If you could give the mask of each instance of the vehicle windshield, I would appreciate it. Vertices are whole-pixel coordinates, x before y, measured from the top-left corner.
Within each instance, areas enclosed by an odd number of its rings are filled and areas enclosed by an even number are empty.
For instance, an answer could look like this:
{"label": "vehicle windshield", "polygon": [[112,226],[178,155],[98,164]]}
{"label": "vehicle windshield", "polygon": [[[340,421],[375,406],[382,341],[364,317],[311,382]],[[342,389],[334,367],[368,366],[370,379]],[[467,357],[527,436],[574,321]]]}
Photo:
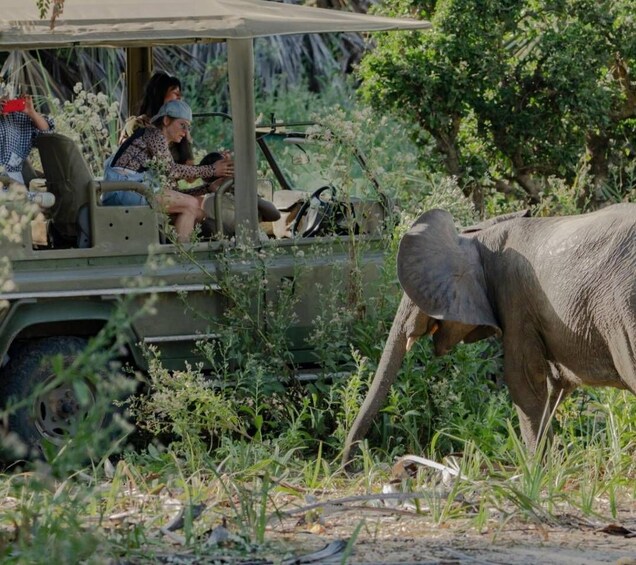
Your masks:
{"label": "vehicle windshield", "polygon": [[[270,181],[274,190],[297,190],[310,193],[324,186],[334,186],[341,194],[356,198],[377,198],[378,187],[369,170],[365,167],[363,158],[354,147],[339,142],[336,136],[327,135],[314,124],[284,124],[278,123],[274,126],[262,126],[257,128],[258,156],[258,177]],[[224,141],[223,149],[231,149],[232,131],[230,115],[216,112],[195,113],[195,144],[201,150],[211,147],[218,147],[220,140]]]}
{"label": "vehicle windshield", "polygon": [[[283,132],[270,132],[258,137],[261,150],[261,158],[259,164],[259,176],[271,179],[277,189],[291,189],[312,192],[324,186],[331,185],[353,197],[364,197],[377,191],[369,173],[364,167],[359,156],[351,149],[333,139],[326,139],[312,134]],[[278,173],[276,178],[272,178],[272,170]]]}

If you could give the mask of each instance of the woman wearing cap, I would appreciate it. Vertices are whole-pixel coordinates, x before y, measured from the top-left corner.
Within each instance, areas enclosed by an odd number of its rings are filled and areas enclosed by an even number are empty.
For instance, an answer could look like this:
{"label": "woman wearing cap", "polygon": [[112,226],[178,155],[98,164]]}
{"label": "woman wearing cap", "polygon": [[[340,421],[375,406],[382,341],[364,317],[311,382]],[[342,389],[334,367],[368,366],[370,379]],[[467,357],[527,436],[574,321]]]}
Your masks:
{"label": "woman wearing cap", "polygon": [[[179,79],[162,71],[158,71],[153,74],[146,85],[142,99],[139,105],[137,115],[128,118],[121,133],[119,143],[121,144],[139,128],[148,127],[151,122],[151,118],[156,115],[163,104],[172,100],[178,100],[182,99],[181,84]],[[178,144],[174,143],[169,144],[171,152],[175,161],[181,164],[194,164],[194,160],[191,137],[187,134]]]}
{"label": "woman wearing cap", "polygon": [[[151,120],[153,116],[157,115],[162,105],[170,101],[182,99],[182,87],[179,79],[162,71],[157,71],[151,77],[146,85],[138,110],[139,115],[128,118],[121,133],[119,143],[122,143],[138,129],[151,125]],[[172,155],[176,163],[194,165],[193,143],[189,132],[179,143],[170,142],[169,146]],[[210,188],[216,188],[218,183],[212,187],[207,185],[196,192],[202,196],[211,192]],[[213,153],[218,156],[216,160],[231,158],[229,152]],[[198,164],[213,164],[202,162]],[[194,181],[195,177],[187,180]]]}
{"label": "woman wearing cap", "polygon": [[[179,164],[174,161],[169,148],[169,143],[179,143],[189,132],[192,115],[190,107],[181,100],[171,100],[163,105],[147,127],[139,128],[122,144],[114,156],[106,161],[104,180],[145,182],[151,186],[155,192],[157,201],[169,215],[175,215],[174,224],[179,242],[188,242],[195,225],[205,219],[205,214],[200,207],[200,201],[195,197],[176,190],[178,180],[184,179],[234,176],[234,162],[226,158],[211,165],[202,166]],[[146,198],[133,191],[118,191],[105,194],[103,204],[126,206],[147,205]],[[162,187],[158,185],[156,174],[150,170],[152,162],[160,163],[163,172],[167,177],[167,185]]]}

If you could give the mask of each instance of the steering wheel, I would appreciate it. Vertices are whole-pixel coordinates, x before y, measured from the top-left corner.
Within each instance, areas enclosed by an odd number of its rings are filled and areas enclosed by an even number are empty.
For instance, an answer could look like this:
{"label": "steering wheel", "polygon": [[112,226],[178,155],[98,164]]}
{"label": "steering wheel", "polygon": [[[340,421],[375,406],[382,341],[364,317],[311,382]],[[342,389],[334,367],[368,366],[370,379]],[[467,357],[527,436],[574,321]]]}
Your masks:
{"label": "steering wheel", "polygon": [[[295,219],[290,228],[291,236],[296,238],[299,234],[298,231],[305,216],[306,216],[304,229],[300,235],[302,237],[310,237],[317,234],[324,220],[329,217],[334,205],[336,192],[335,188],[329,184],[321,187],[313,192],[309,198],[302,205]],[[327,200],[321,197],[329,191],[331,197]]]}

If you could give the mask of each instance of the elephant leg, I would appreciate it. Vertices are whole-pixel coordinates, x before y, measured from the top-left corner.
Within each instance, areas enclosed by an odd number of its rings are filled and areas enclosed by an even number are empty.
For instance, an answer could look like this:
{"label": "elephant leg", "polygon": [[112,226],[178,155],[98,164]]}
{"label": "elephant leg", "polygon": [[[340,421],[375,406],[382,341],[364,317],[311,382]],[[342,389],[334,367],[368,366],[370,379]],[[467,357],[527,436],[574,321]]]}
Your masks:
{"label": "elephant leg", "polygon": [[[548,389],[548,418],[553,414],[555,410],[567,397],[576,387],[575,381],[571,372],[560,366],[551,362],[549,363],[550,371],[550,376],[547,381]],[[547,433],[551,435],[551,427],[547,427]],[[545,424],[548,426],[549,422]]]}
{"label": "elephant leg", "polygon": [[632,393],[636,394],[636,327],[631,333],[627,330],[620,330],[616,332],[608,342],[608,344],[615,368],[625,388],[629,389]]}
{"label": "elephant leg", "polygon": [[543,356],[542,348],[538,345],[530,346],[526,343],[522,348],[512,345],[508,348],[504,342],[504,380],[509,389],[512,400],[518,413],[521,435],[528,450],[532,453],[536,451],[540,440],[547,427],[551,411],[558,399],[557,387],[549,386],[548,378],[551,368]]}

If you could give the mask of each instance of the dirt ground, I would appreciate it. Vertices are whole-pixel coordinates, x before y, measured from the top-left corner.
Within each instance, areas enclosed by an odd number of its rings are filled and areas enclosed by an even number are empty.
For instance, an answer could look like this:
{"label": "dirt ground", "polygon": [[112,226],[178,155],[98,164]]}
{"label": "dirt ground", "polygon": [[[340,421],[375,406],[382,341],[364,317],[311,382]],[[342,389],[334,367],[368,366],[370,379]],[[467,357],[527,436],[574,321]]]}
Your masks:
{"label": "dirt ground", "polygon": [[[467,499],[453,491],[444,490],[443,483],[433,488],[403,491],[401,481],[382,485],[382,492],[372,494],[333,490],[319,494],[306,492],[302,498],[283,490],[271,500],[276,508],[269,515],[264,533],[265,542],[241,553],[232,550],[241,548],[232,541],[232,525],[217,526],[205,534],[204,551],[193,558],[178,563],[250,565],[299,565],[312,563],[324,565],[426,565],[441,564],[560,565],[589,565],[607,563],[618,565],[636,565],[636,501],[631,490],[612,502],[599,496],[592,503],[595,514],[582,512],[564,499],[556,512],[552,504],[548,514],[540,505],[524,507],[523,497],[510,501],[485,499],[497,507],[485,508],[486,502],[479,503],[478,491],[466,491]],[[201,522],[205,522],[206,508],[202,505]],[[440,522],[440,515],[452,517]]]}
{"label": "dirt ground", "polygon": [[557,524],[549,525],[532,524],[512,519],[503,524],[492,522],[478,532],[468,520],[456,520],[437,526],[424,516],[390,515],[376,516],[367,509],[351,510],[325,516],[320,525],[315,524],[309,528],[299,525],[281,528],[276,537],[297,548],[293,553],[298,556],[315,551],[337,540],[346,540],[353,536],[357,527],[363,522],[350,555],[346,556],[344,551],[312,562],[324,564],[346,563],[353,565],[393,564],[408,565],[441,564],[487,564],[528,565],[533,564],[586,565],[605,563],[636,565],[636,537],[626,537],[636,530],[636,508],[626,508],[614,523],[602,523],[565,516]]}
{"label": "dirt ground", "polygon": [[[130,504],[100,521],[103,528],[117,532],[129,532],[131,527],[144,523],[149,543],[145,550],[132,552],[120,559],[102,561],[110,565],[146,565],[153,563],[188,565],[298,565],[310,564],[331,565],[447,565],[451,564],[548,565],[589,565],[607,563],[618,565],[636,565],[636,499],[630,496],[618,501],[617,515],[612,521],[600,516],[611,516],[608,500],[595,499],[594,509],[599,515],[583,515],[570,507],[542,518],[514,507],[488,510],[488,519],[477,526],[477,505],[455,496],[453,503],[456,517],[440,523],[434,519],[434,508],[421,492],[385,490],[381,495],[331,491],[318,499],[307,493],[301,502],[297,495],[285,493],[276,498],[276,510],[270,514],[264,532],[265,542],[248,548],[235,540],[240,533],[230,521],[219,521],[215,497],[192,509],[196,537],[203,543],[194,548],[186,547],[182,503],[165,489],[158,493],[129,496]],[[18,500],[8,497],[0,501],[0,511],[18,505]],[[7,539],[15,537],[14,527],[6,530]],[[419,513],[415,512],[414,497],[418,499]]]}
{"label": "dirt ground", "polygon": [[[630,539],[609,534],[572,528],[536,527],[519,524],[509,524],[503,528],[490,531],[463,530],[452,525],[435,529],[430,527],[423,521],[416,519],[407,524],[389,518],[366,520],[366,531],[361,531],[350,555],[345,562],[352,565],[392,564],[413,565],[457,563],[470,563],[524,565],[538,564],[587,565],[606,563],[626,565],[636,565],[636,538]],[[295,555],[317,550],[335,539],[347,539],[352,532],[346,527],[333,525],[322,535],[310,534],[296,534],[287,540],[301,551]],[[332,557],[320,559],[317,563],[342,563],[343,552]]]}

